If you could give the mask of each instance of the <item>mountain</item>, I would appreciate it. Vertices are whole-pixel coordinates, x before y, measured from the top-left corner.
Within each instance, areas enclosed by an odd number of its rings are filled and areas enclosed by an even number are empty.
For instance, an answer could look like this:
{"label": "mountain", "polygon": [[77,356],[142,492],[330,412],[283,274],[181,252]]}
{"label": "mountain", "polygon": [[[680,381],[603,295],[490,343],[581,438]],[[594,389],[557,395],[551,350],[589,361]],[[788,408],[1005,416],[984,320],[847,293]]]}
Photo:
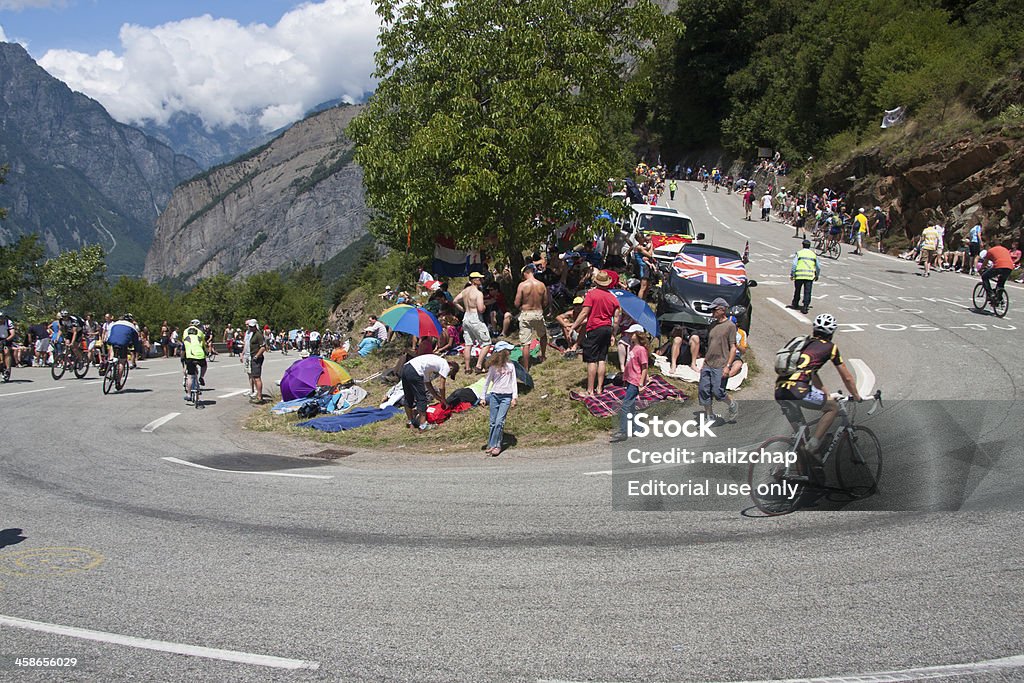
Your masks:
{"label": "mountain", "polygon": [[116,122],[98,102],[72,90],[38,66],[20,44],[0,43],[0,163],[11,166],[6,185],[0,186],[0,205],[9,208],[8,218],[0,223],[0,243],[11,243],[18,235],[35,232],[41,235],[50,255],[96,242],[108,249],[108,269],[111,274],[139,274],[151,241],[155,219],[171,197],[174,186],[201,170],[192,159],[174,153],[172,149],[135,128]]}
{"label": "mountain", "polygon": [[157,124],[152,121],[146,121],[137,125],[141,130],[172,148],[178,153],[185,155],[195,160],[205,169],[231,160],[248,150],[264,145],[281,131],[267,132],[257,125],[245,125],[219,126],[208,129],[198,115],[182,112],[177,112],[171,115],[166,124]]}
{"label": "mountain", "polygon": [[215,167],[178,187],[157,222],[152,246],[147,257],[144,276],[153,281],[172,277],[188,283],[219,273],[244,274],[324,262],[367,233],[368,213],[364,200],[361,169],[353,162],[353,144],[344,134],[345,127],[361,109],[358,105],[343,105],[320,111],[295,124],[266,145],[256,149],[230,163]]}

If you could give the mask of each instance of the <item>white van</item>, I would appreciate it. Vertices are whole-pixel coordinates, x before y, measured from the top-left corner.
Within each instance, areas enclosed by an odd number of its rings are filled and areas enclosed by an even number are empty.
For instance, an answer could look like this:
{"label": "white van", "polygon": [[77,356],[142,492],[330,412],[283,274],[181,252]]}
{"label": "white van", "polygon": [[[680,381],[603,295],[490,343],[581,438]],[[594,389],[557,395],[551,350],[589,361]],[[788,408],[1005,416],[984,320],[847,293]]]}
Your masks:
{"label": "white van", "polygon": [[684,246],[696,240],[704,239],[704,233],[695,233],[692,221],[689,216],[680,213],[674,208],[641,204],[631,204],[629,214],[629,231],[634,239],[642,232],[648,236],[651,240],[656,260],[661,264],[670,265]]}

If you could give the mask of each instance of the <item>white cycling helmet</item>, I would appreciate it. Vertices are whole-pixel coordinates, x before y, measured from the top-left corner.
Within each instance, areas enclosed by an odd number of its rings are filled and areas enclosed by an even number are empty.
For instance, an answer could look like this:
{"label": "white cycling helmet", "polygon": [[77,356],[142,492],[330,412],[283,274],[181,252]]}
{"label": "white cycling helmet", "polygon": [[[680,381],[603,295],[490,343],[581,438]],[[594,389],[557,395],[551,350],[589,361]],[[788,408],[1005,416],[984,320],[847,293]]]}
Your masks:
{"label": "white cycling helmet", "polygon": [[190,321],[190,325],[194,326],[198,326],[201,324],[199,320],[197,319],[193,319]]}
{"label": "white cycling helmet", "polygon": [[832,335],[836,331],[838,324],[835,317],[830,314],[825,313],[817,316],[813,323],[813,330],[822,332],[828,335]]}

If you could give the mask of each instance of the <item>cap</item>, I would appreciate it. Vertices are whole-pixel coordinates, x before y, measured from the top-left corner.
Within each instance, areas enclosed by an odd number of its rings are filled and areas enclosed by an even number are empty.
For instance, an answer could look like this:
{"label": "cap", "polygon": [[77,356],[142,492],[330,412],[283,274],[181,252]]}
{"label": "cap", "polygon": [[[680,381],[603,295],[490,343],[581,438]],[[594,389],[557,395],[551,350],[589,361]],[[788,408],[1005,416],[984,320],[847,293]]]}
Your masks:
{"label": "cap", "polygon": [[385,289],[389,291],[392,289],[391,285],[386,285]]}
{"label": "cap", "polygon": [[484,278],[484,275],[477,271],[470,272],[469,279],[481,278]]}
{"label": "cap", "polygon": [[637,323],[634,323],[624,331],[628,333],[642,332],[646,330],[643,326]]}
{"label": "cap", "polygon": [[500,341],[493,347],[495,352],[505,351],[509,351],[514,350],[515,347],[510,343],[505,340]]}
{"label": "cap", "polygon": [[859,208],[858,212],[861,213],[865,213],[865,209],[863,208]]}
{"label": "cap", "polygon": [[720,308],[728,308],[729,306],[728,302],[722,297],[716,297],[711,303],[711,309]]}
{"label": "cap", "polygon": [[879,206],[875,206],[874,209],[876,211],[880,211],[883,209]]}
{"label": "cap", "polygon": [[581,304],[584,302],[584,298],[582,296],[578,296],[574,298],[572,302],[574,306],[575,305]]}
{"label": "cap", "polygon": [[245,321],[246,326],[253,327],[257,326],[257,324],[258,324],[256,319],[249,319]]}
{"label": "cap", "polygon": [[529,263],[524,265],[521,271],[524,274],[528,272],[532,273],[536,273],[537,268],[533,263]]}

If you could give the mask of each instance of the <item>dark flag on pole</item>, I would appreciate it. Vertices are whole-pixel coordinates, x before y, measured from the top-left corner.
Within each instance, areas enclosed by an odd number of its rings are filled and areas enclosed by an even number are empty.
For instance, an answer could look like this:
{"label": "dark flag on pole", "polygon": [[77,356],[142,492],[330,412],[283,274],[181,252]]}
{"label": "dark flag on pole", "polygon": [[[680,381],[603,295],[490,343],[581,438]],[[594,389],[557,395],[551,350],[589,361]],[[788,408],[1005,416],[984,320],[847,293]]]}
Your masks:
{"label": "dark flag on pole", "polygon": [[745,244],[745,248],[742,257],[742,262],[746,265],[749,261],[749,240],[747,240]]}

